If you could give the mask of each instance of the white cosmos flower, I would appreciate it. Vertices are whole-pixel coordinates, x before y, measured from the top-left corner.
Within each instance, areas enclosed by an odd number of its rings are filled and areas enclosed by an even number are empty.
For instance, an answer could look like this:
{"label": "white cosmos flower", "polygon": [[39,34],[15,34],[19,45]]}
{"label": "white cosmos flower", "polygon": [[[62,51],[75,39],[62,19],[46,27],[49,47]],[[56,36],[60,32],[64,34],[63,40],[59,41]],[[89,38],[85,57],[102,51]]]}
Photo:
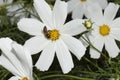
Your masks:
{"label": "white cosmos flower", "polygon": [[114,78],[110,78],[107,80],[120,80],[120,77],[116,78],[118,79]]}
{"label": "white cosmos flower", "polygon": [[[13,14],[12,12],[16,11],[21,8],[23,7],[20,5],[12,5],[10,6],[4,7],[6,8],[8,13],[6,14],[9,16],[11,16],[11,12],[13,17]],[[12,4],[13,2],[13,0],[6,0],[8,1],[4,0],[0,0],[0,6],[2,6],[8,4]],[[16,16],[18,14],[14,14]],[[1,10],[2,8],[3,7],[0,8]],[[19,12],[20,12],[20,11],[19,10]]]}
{"label": "white cosmos flower", "polygon": [[115,80],[115,78],[109,78],[109,80]]}
{"label": "white cosmos flower", "polygon": [[20,45],[13,41],[9,38],[1,38],[0,41],[0,48],[2,51],[2,55],[0,57],[0,61],[1,65],[13,74],[14,76],[9,79],[10,80],[20,80],[18,79],[23,80],[33,80],[32,73],[32,61],[30,53],[29,54],[28,50],[24,49],[23,46]]}
{"label": "white cosmos flower", "polygon": [[31,19],[25,18],[21,19],[18,23],[18,28],[22,31],[26,32],[29,34],[35,36],[30,39],[26,41],[25,46],[26,47],[34,54],[39,52],[42,51],[40,57],[35,66],[42,71],[44,71],[48,70],[53,61],[53,60],[55,56],[55,52],[61,66],[63,73],[68,73],[74,66],[71,54],[70,55],[69,49],[80,61],[81,57],[85,54],[85,51],[86,49],[80,41],[73,37],[72,36],[76,35],[83,31],[83,30],[80,28],[84,26],[80,25],[82,24],[82,20],[79,19],[71,21],[65,24],[64,25],[67,15],[67,3],[63,2],[65,1],[56,0],[55,7],[54,5],[53,12],[50,7],[45,1],[46,0],[34,0],[34,6],[37,11],[43,22],[43,23],[35,19]]}
{"label": "white cosmos flower", "polygon": [[[117,45],[116,44],[115,39],[120,40],[120,17],[115,19],[115,17],[119,8],[119,5],[113,3],[109,3],[109,4],[105,9],[104,13],[102,12],[102,8],[97,4],[95,4],[89,7],[88,10],[89,15],[91,19],[94,23],[92,27],[93,29],[91,33],[91,36],[89,36],[91,41],[95,48],[96,48],[101,51],[102,51],[104,44],[105,46],[105,48],[109,54],[109,55],[111,58],[115,58],[118,54],[120,51]],[[91,57],[94,58],[99,58],[100,56],[100,54],[95,50],[91,48],[90,51]]]}
{"label": "white cosmos flower", "polygon": [[[17,2],[19,2],[19,1],[14,2],[14,0],[0,0],[0,12],[3,13],[3,10],[5,10],[7,14],[7,16],[9,16],[11,20],[11,22],[13,24],[19,21],[18,20],[20,20],[20,18],[26,17],[28,15],[28,12],[30,12],[31,13],[37,14],[35,13],[35,9],[32,8],[31,7],[27,8],[27,11],[26,11],[26,9],[22,7],[26,4],[17,4]],[[2,6],[7,4],[13,4],[3,8]],[[34,16],[30,15],[30,17],[34,17]],[[3,15],[0,15],[0,16],[3,16]],[[29,11],[27,12],[27,11]],[[13,3],[14,3],[14,4]],[[15,3],[16,3],[16,4]]]}
{"label": "white cosmos flower", "polygon": [[12,0],[8,0],[7,2],[3,0],[0,0],[0,5],[3,5],[7,3],[12,3],[14,1]]}
{"label": "white cosmos flower", "polygon": [[82,18],[84,15],[87,16],[87,11],[86,13],[87,7],[88,7],[94,4],[95,3],[99,3],[100,6],[104,9],[107,5],[107,0],[69,0],[68,3],[68,12],[72,12],[72,18],[74,19],[78,18]]}

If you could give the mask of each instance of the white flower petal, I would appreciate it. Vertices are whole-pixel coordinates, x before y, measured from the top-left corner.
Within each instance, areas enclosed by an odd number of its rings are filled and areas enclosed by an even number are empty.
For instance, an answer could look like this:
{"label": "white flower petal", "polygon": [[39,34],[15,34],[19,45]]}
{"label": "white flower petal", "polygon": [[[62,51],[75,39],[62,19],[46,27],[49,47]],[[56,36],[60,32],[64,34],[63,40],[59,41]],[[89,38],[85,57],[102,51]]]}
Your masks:
{"label": "white flower petal", "polygon": [[[85,47],[88,47],[89,45],[81,36],[79,39]],[[87,37],[88,36],[91,34],[89,33],[81,35],[87,40],[88,40]]]}
{"label": "white flower petal", "polygon": [[111,34],[115,34],[120,35],[120,28],[111,28]]}
{"label": "white flower petal", "polygon": [[55,53],[55,43],[53,42],[49,43],[45,48],[45,50],[44,48],[36,64],[35,65],[36,67],[42,71],[47,71],[51,65],[54,59]]}
{"label": "white flower petal", "polygon": [[74,9],[72,13],[72,17],[73,19],[77,19],[80,18],[81,19],[85,13],[86,8],[84,8],[86,7],[81,4],[80,4],[78,5],[77,5],[75,9]]}
{"label": "white flower petal", "polygon": [[48,41],[44,36],[37,36],[33,37],[26,41],[24,47],[26,47],[29,51],[30,49],[31,54],[35,54],[39,52],[44,49],[44,47],[49,43],[49,39]]}
{"label": "white flower petal", "polygon": [[96,3],[92,5],[88,7],[87,6],[87,11],[90,18],[90,19],[98,25],[104,24],[103,23],[104,19],[103,18],[102,8],[99,6],[100,5]]}
{"label": "white flower petal", "polygon": [[[120,34],[118,34],[112,33],[110,36],[115,39],[120,41]],[[120,31],[120,30],[119,29],[119,31]]]}
{"label": "white flower petal", "polygon": [[113,37],[118,40],[120,40],[120,24],[119,26],[120,22],[120,18],[116,18],[118,19],[113,20],[110,26],[111,28],[111,32],[110,32],[112,36]]}
{"label": "white flower petal", "polygon": [[53,20],[53,21],[55,25],[55,27],[62,27],[65,22],[67,15],[67,3],[59,0],[56,0],[55,6],[54,6],[52,15],[53,17],[52,16]]}
{"label": "white flower petal", "polygon": [[111,22],[111,20],[112,22],[115,17],[119,8],[119,5],[113,3],[109,3],[109,4],[106,8],[104,14],[104,16],[107,22],[105,22],[110,24]]}
{"label": "white flower petal", "polygon": [[34,0],[34,6],[37,12],[42,20],[47,26],[51,26],[52,27],[53,26],[52,21],[52,12],[50,7],[46,2],[45,0]]}
{"label": "white flower petal", "polygon": [[9,71],[14,75],[21,75],[19,72],[9,60],[9,59],[4,56],[5,55],[1,55],[0,58],[1,65]]}
{"label": "white flower petal", "polygon": [[76,6],[80,4],[78,0],[70,0],[67,2],[68,6],[68,13],[72,11],[72,10],[76,8]]}
{"label": "white flower petal", "polygon": [[106,8],[108,3],[107,0],[94,0],[99,3],[103,10],[104,9]]}
{"label": "white flower petal", "polygon": [[72,36],[77,35],[81,33],[86,30],[86,29],[83,24],[84,22],[84,21],[80,19],[76,19],[74,20],[73,20],[65,24],[60,30],[61,33],[72,35]]}
{"label": "white flower petal", "polygon": [[71,70],[74,66],[71,55],[67,47],[64,42],[60,39],[57,41],[56,42],[56,48],[57,46],[56,50],[56,54],[59,62],[62,69],[63,73],[68,73],[70,70],[71,72]]}
{"label": "white flower petal", "polygon": [[23,48],[24,47],[16,43],[14,43],[12,44],[13,48],[12,52],[14,53],[21,63],[23,66],[25,72],[26,70],[26,76],[32,75],[32,60],[31,55],[29,51],[27,49]]}
{"label": "white flower petal", "polygon": [[11,44],[13,41],[9,38],[0,38],[0,46],[2,46],[7,47],[8,51],[11,51],[12,47],[11,48]]}
{"label": "white flower petal", "polygon": [[26,72],[25,71],[23,68],[23,67],[20,61],[18,61],[20,60],[16,57],[17,56],[12,53],[4,50],[2,50],[6,57],[9,61],[14,67],[14,69],[15,67],[18,72],[19,70],[19,73],[17,73],[21,76],[24,76]]}
{"label": "white flower petal", "polygon": [[9,79],[10,80],[19,80],[21,78],[17,76],[14,76]]}
{"label": "white flower petal", "polygon": [[82,56],[83,58],[84,55],[86,50],[85,46],[82,45],[84,44],[80,43],[82,42],[78,40],[73,37],[66,35],[62,35],[62,38],[65,43],[70,51],[80,60]]}
{"label": "white flower petal", "polygon": [[24,18],[20,20],[17,25],[18,25],[18,28],[22,31],[29,33],[31,35],[41,35],[41,33],[43,29],[44,25],[39,21],[35,19],[28,18]]}
{"label": "white flower petal", "polygon": [[[99,36],[98,35],[95,39],[94,37],[94,40],[92,44],[95,48],[102,52],[103,46],[104,46],[104,42],[105,42],[103,38]],[[96,49],[91,48],[90,52],[91,58],[99,58],[100,57],[100,53],[95,50]]]}
{"label": "white flower petal", "polygon": [[107,50],[109,55],[111,58],[115,58],[117,55],[118,57],[118,55],[120,51],[116,43],[115,44],[115,40],[111,38],[108,38],[106,41],[105,46],[106,50]]}
{"label": "white flower petal", "polygon": [[115,39],[120,41],[120,28],[111,28],[110,36]]}
{"label": "white flower petal", "polygon": [[115,19],[115,21],[114,19],[110,25],[111,28],[119,28],[120,26],[120,17],[118,18]]}
{"label": "white flower petal", "polygon": [[[6,44],[6,42],[8,42],[7,40],[4,41],[4,42],[0,43],[0,48],[4,55],[9,61],[19,71],[19,74],[24,75],[25,71],[23,70],[22,66],[18,58],[16,57],[16,55],[14,55],[14,53],[13,53],[9,50],[8,46],[11,46],[11,44]],[[8,39],[7,37],[6,39]],[[6,41],[6,42],[5,42]]]}
{"label": "white flower petal", "polygon": [[96,59],[100,58],[100,53],[95,50],[96,49],[90,48],[90,57]]}

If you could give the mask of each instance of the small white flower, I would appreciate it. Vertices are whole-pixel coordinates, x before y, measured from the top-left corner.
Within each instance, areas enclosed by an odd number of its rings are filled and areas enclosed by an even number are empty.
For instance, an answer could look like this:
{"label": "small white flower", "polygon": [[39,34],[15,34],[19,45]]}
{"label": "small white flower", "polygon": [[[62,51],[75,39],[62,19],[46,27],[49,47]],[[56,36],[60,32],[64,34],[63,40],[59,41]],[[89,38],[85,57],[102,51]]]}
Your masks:
{"label": "small white flower", "polygon": [[79,19],[71,21],[65,24],[64,25],[67,15],[67,3],[64,2],[59,0],[56,0],[55,7],[54,5],[53,12],[50,7],[45,1],[46,0],[34,0],[34,4],[35,8],[37,11],[43,22],[43,23],[37,20],[33,19],[24,18],[19,21],[21,22],[18,22],[18,28],[22,31],[26,32],[29,34],[35,36],[30,39],[26,41],[25,46],[26,47],[34,54],[39,52],[42,51],[40,57],[35,66],[42,71],[44,71],[48,70],[53,61],[53,60],[55,56],[55,52],[61,66],[63,73],[68,73],[74,66],[71,54],[70,54],[69,50],[80,60],[81,58],[85,53],[86,48],[83,45],[80,41],[73,37],[72,36],[76,35],[83,31],[81,28],[82,26],[83,28],[82,22],[83,21]]}
{"label": "small white flower", "polygon": [[117,79],[115,78],[110,78],[107,80],[120,80],[120,77],[117,77]]}
{"label": "small white flower", "polygon": [[115,80],[115,78],[109,78],[109,80]]}
{"label": "small white flower", "polygon": [[[8,11],[5,12],[9,12],[7,14],[9,17],[11,14],[9,13],[16,11],[22,7],[19,5],[12,5],[10,6],[5,7],[4,8]],[[0,11],[3,7],[2,6],[3,6],[7,4],[12,4],[13,2],[13,0],[9,0],[5,1],[6,0],[0,0]],[[15,13],[14,15],[16,15]],[[13,14],[12,13],[12,15],[13,15]]]}
{"label": "small white flower", "polygon": [[[17,2],[20,2],[20,1],[13,2],[13,0],[0,0],[0,11],[2,15],[0,15],[0,16],[7,15],[8,17],[10,17],[11,23],[13,24],[16,23],[17,21],[20,20],[20,18],[26,17],[28,15],[28,12],[30,12],[32,14],[32,13],[37,14],[35,13],[35,9],[32,8],[31,7],[27,8],[27,10],[24,7],[25,4],[17,4]],[[8,4],[12,4],[12,5],[9,5],[10,6],[2,7],[3,6]],[[30,17],[34,17],[34,16],[30,15]],[[7,14],[4,13],[7,13]],[[27,11],[29,11],[27,12]],[[13,4],[14,3],[14,4]],[[4,11],[4,12],[3,12]],[[14,17],[13,17],[14,16]]]}
{"label": "small white flower", "polygon": [[0,5],[3,5],[7,3],[12,3],[14,1],[12,0],[8,0],[7,2],[3,0],[0,0]]}
{"label": "small white flower", "polygon": [[1,65],[13,74],[14,76],[9,79],[10,80],[20,80],[18,79],[23,80],[33,80],[32,73],[32,61],[30,53],[20,45],[13,41],[9,38],[1,38],[0,41],[0,48],[2,51],[2,55],[0,57],[0,61]]}
{"label": "small white flower", "polygon": [[99,3],[100,6],[104,9],[107,5],[107,0],[69,0],[68,3],[68,12],[72,12],[72,18],[74,19],[78,18],[82,18],[84,15],[87,16],[87,11],[86,13],[87,7],[88,7],[94,4],[95,3]]}
{"label": "small white flower", "polygon": [[[105,45],[105,49],[108,51],[109,55],[111,58],[115,58],[118,54],[120,51],[117,45],[116,44],[115,39],[120,40],[120,17],[115,19],[114,19],[116,15],[119,8],[119,5],[113,3],[109,3],[109,4],[105,9],[104,13],[102,12],[102,8],[97,4],[95,4],[89,7],[88,10],[89,15],[91,19],[94,23],[92,27],[94,29],[91,31],[91,35],[89,36],[90,38],[90,40],[94,46],[96,48],[101,51],[102,51],[104,45]],[[94,58],[99,58],[100,56],[100,54],[95,50],[91,48],[90,51],[91,57]]]}

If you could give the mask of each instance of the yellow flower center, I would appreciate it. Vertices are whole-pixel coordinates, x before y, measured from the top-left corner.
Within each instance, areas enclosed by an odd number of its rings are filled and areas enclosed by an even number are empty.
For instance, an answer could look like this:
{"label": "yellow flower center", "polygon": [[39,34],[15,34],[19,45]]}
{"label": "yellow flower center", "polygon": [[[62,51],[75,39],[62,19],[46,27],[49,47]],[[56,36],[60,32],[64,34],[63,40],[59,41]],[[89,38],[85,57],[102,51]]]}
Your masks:
{"label": "yellow flower center", "polygon": [[82,2],[86,2],[88,0],[79,0]]}
{"label": "yellow flower center", "polygon": [[48,33],[49,36],[52,41],[54,41],[58,39],[59,39],[59,37],[60,35],[58,30],[54,29],[55,30],[49,30]]}
{"label": "yellow flower center", "polygon": [[105,25],[100,26],[99,31],[99,33],[103,36],[109,35],[110,31],[110,27],[108,25],[104,24]]}
{"label": "yellow flower center", "polygon": [[86,21],[82,24],[88,29],[90,29],[92,27],[93,23],[89,20],[87,21]]}
{"label": "yellow flower center", "polygon": [[26,77],[23,78],[19,80],[30,80]]}
{"label": "yellow flower center", "polygon": [[55,29],[51,30],[47,30],[47,27],[44,27],[43,31],[44,35],[46,38],[51,40],[54,41],[58,39],[59,39],[60,33],[59,35],[59,31]]}

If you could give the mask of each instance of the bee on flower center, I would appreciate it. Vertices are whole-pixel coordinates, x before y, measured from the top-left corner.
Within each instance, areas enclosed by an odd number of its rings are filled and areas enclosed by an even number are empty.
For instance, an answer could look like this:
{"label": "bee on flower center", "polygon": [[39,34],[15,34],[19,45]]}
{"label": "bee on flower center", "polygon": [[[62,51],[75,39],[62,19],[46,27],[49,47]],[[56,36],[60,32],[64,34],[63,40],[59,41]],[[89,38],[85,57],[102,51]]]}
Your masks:
{"label": "bee on flower center", "polygon": [[47,30],[47,29],[46,25],[43,29],[43,33],[46,38],[51,40],[54,41],[58,39],[59,39],[60,33],[59,35],[59,31],[55,29],[51,30]]}
{"label": "bee on flower center", "polygon": [[43,33],[46,38],[49,39],[50,38],[49,31],[49,29],[48,31],[46,25],[43,29]]}

